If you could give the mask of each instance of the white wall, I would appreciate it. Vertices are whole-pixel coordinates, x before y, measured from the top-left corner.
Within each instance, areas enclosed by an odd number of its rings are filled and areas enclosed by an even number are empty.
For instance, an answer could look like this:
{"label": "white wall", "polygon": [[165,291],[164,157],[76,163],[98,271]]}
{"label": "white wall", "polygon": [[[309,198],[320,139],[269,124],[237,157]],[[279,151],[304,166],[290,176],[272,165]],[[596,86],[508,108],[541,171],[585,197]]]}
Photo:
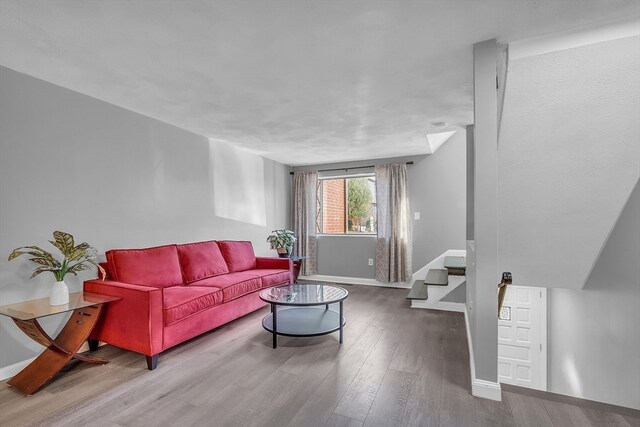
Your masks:
{"label": "white wall", "polygon": [[640,262],[640,183],[635,188],[594,267],[583,290],[551,289],[548,295],[548,341],[549,391],[633,408],[640,409]]}
{"label": "white wall", "polygon": [[413,270],[417,271],[449,249],[465,249],[466,209],[466,132],[460,129],[433,154],[416,161],[414,165],[409,167],[409,175],[411,191],[411,212],[421,211],[421,220],[413,220]]}
{"label": "white wall", "polygon": [[[413,161],[408,167],[411,213],[421,212],[421,220],[412,220],[413,232],[413,272],[418,270],[449,249],[465,249],[466,177],[466,132],[458,131],[432,155],[415,156],[389,159],[376,159],[367,161],[294,167],[294,170],[317,170],[380,164],[385,163]],[[318,241],[318,275],[324,275],[374,279],[375,267],[368,265],[368,258],[375,258],[376,236],[319,236]]]}
{"label": "white wall", "polygon": [[[54,249],[47,241],[55,229],[69,231],[80,241],[87,241],[101,252],[113,247],[138,247],[212,239],[251,239],[258,254],[273,255],[264,239],[272,229],[290,225],[289,167],[228,147],[218,147],[206,138],[69,90],[0,67],[0,255],[0,305],[48,296],[52,276],[44,274],[32,280],[28,280],[32,266],[27,260],[19,258],[9,263],[6,258],[14,247],[32,244]],[[1,317],[0,322],[0,368],[34,356],[40,351],[40,346],[25,338],[9,318]],[[246,162],[263,171],[248,177],[236,170],[216,175],[215,164],[233,164]],[[250,205],[251,214],[220,208],[220,204],[237,202],[239,193],[242,198],[260,201]],[[72,291],[80,291],[83,278],[96,277],[92,272],[67,279]],[[47,328],[55,329],[62,319],[47,321]],[[225,197],[215,194],[223,188]]]}
{"label": "white wall", "polygon": [[515,284],[547,287],[582,288],[614,224],[640,175],[640,37],[635,36],[510,61],[499,147],[499,271],[512,271]]}
{"label": "white wall", "polygon": [[635,36],[520,58],[510,62],[498,154],[499,176],[499,270],[512,271],[514,284],[549,287],[548,328],[548,388],[554,392],[640,409],[640,269],[640,216],[638,186],[640,171],[640,38]]}

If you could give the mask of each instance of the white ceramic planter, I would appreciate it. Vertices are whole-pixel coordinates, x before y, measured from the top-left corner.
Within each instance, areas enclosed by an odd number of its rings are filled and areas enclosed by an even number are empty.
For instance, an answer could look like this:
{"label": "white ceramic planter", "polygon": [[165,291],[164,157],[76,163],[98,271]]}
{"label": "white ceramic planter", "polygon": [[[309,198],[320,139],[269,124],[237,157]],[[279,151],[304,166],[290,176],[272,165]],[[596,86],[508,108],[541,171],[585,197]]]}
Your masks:
{"label": "white ceramic planter", "polygon": [[54,284],[51,290],[49,303],[53,306],[56,305],[64,305],[69,303],[69,290],[67,285],[64,281],[59,281]]}

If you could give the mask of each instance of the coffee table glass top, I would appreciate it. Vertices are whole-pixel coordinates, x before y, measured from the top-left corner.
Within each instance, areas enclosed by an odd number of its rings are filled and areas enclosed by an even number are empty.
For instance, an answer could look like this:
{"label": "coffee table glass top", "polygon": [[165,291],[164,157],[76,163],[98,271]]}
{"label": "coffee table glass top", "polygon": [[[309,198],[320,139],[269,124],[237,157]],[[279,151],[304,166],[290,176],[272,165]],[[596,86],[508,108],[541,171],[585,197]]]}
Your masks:
{"label": "coffee table glass top", "polygon": [[267,302],[279,305],[306,306],[329,304],[344,300],[348,296],[348,292],[344,289],[338,286],[323,284],[299,284],[277,286],[267,289],[260,292],[260,299]]}

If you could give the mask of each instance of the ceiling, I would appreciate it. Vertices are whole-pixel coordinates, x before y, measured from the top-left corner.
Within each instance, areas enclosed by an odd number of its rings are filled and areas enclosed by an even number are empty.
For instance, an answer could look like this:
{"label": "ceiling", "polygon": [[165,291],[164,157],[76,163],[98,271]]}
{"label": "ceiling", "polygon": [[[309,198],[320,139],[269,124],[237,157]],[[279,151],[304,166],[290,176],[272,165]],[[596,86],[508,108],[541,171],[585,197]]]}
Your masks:
{"label": "ceiling", "polygon": [[1,0],[0,5],[0,65],[19,71],[197,133],[290,165],[314,164],[430,153],[426,134],[455,130],[473,122],[472,73],[472,44],[494,37],[503,43],[606,22],[640,14],[639,0],[566,0],[326,1],[263,0],[227,1],[140,1]]}

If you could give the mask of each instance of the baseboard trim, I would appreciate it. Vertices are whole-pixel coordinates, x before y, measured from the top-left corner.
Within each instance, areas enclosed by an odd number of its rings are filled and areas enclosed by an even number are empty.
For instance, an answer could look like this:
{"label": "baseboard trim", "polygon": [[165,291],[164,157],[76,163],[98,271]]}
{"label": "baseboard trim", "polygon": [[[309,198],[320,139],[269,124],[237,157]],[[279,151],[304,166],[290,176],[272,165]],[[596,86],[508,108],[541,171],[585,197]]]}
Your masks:
{"label": "baseboard trim", "polygon": [[460,303],[441,301],[437,301],[434,303],[429,303],[429,299],[425,300],[412,300],[411,308],[426,309],[445,311],[460,312],[462,313],[466,312],[466,307],[464,303]]}
{"label": "baseboard trim", "polygon": [[507,384],[500,384],[505,392],[516,393],[545,400],[582,407],[594,409],[605,412],[611,412],[630,417],[640,418],[640,409],[636,409],[598,401],[546,391]]}
{"label": "baseboard trim", "polygon": [[364,285],[384,287],[404,288],[409,289],[412,285],[402,282],[384,283],[374,279],[364,278],[359,278],[339,276],[319,275],[309,275],[307,276],[300,276],[300,279],[308,281],[315,281],[339,283],[350,284]]}
{"label": "baseboard trim", "polygon": [[17,362],[13,364],[0,368],[0,380],[4,381],[5,380],[10,378],[14,376],[32,362],[36,357]]}
{"label": "baseboard trim", "polygon": [[500,383],[477,379],[475,372],[475,360],[473,350],[473,344],[470,329],[470,325],[467,311],[465,308],[464,314],[467,337],[468,343],[471,386],[471,394],[474,396],[488,399],[496,401],[501,401],[502,396],[501,393],[501,387]]}
{"label": "baseboard trim", "polygon": [[487,381],[478,379],[472,379],[472,396],[479,397],[496,401],[501,401],[501,387],[500,383]]}

